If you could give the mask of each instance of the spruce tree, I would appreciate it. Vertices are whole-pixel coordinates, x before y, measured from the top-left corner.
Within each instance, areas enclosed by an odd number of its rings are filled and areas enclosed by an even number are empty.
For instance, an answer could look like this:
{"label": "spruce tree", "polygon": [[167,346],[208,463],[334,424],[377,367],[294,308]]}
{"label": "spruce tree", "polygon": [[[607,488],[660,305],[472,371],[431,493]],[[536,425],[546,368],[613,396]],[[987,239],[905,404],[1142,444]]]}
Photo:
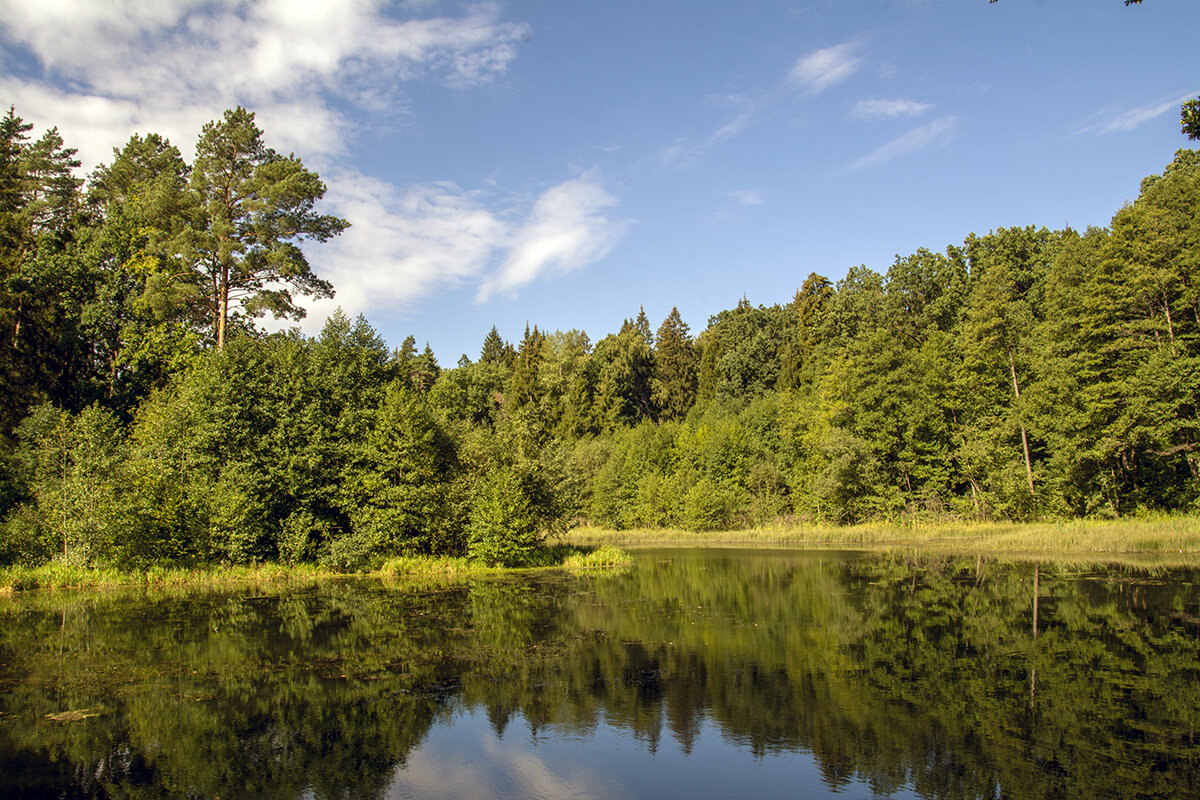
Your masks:
{"label": "spruce tree", "polygon": [[652,398],[664,419],[682,419],[691,407],[696,397],[698,360],[695,346],[689,334],[689,327],[679,314],[677,307],[673,308],[658,330],[654,350],[654,377],[652,383]]}
{"label": "spruce tree", "polygon": [[541,398],[542,390],[540,375],[544,337],[535,325],[531,330],[527,322],[522,341],[517,352],[512,375],[509,386],[509,396],[518,405],[536,405]]}
{"label": "spruce tree", "polygon": [[508,364],[507,354],[510,347],[499,334],[497,329],[494,325],[484,339],[480,357],[480,363],[499,364]]}

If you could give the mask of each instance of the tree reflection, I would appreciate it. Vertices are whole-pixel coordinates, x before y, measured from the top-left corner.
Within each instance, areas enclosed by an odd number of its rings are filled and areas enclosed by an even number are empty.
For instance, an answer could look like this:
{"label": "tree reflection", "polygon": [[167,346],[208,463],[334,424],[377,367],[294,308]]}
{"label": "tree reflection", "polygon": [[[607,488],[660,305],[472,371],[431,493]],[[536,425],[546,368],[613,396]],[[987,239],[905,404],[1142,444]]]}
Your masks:
{"label": "tree reflection", "polygon": [[6,600],[0,613],[0,795],[158,796],[379,797],[430,729],[463,708],[481,708],[500,738],[518,721],[534,735],[592,736],[602,724],[626,732],[652,752],[668,738],[689,754],[709,721],[729,746],[756,754],[810,751],[833,789],[860,778],[881,796],[907,786],[932,799],[1124,796],[1191,797],[1200,792],[1200,647],[1200,597],[1193,572],[1073,572],[1053,565],[1011,566],[979,560],[878,558],[786,553],[685,551],[647,555],[635,569],[616,576],[536,575],[409,589],[368,581],[326,582],[301,591],[91,595],[37,594]]}

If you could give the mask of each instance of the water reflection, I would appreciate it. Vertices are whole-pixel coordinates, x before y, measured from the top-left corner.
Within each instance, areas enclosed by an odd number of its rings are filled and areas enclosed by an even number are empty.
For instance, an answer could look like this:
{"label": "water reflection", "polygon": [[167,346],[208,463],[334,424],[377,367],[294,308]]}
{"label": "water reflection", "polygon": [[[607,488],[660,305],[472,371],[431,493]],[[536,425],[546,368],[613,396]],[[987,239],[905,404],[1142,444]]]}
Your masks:
{"label": "water reflection", "polygon": [[642,553],[633,569],[618,575],[543,574],[414,589],[371,581],[332,582],[284,593],[34,594],[0,602],[0,796],[515,797],[813,796],[923,798],[1200,797],[1200,596],[1194,571],[1073,571],[1062,567],[764,551],[659,551]]}

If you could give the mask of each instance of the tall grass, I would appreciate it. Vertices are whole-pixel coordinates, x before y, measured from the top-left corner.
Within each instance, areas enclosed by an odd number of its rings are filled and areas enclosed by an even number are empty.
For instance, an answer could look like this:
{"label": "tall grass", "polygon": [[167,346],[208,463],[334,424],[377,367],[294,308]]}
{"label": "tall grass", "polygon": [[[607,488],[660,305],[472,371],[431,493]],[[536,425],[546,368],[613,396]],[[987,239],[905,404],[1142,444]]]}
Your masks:
{"label": "tall grass", "polygon": [[[194,568],[159,565],[135,571],[103,567],[86,567],[55,562],[35,567],[15,566],[0,568],[0,593],[34,589],[133,587],[161,588],[172,587],[244,585],[291,585],[356,575],[408,581],[452,581],[507,571],[507,568],[489,566],[463,558],[436,556],[397,556],[385,560],[375,569],[359,573],[341,573],[311,565],[289,565],[273,563],[254,565],[229,565]],[[623,566],[629,563],[628,555],[612,545],[597,548],[560,544],[541,548],[523,568],[561,568],[592,569]]]}
{"label": "tall grass", "polygon": [[591,569],[628,567],[632,562],[632,558],[628,552],[612,544],[604,544],[589,551],[583,550],[570,554],[563,560],[562,566],[573,569]]}
{"label": "tall grass", "polygon": [[54,562],[34,567],[14,566],[0,568],[0,593],[40,588],[47,589],[116,587],[160,587],[239,584],[287,584],[309,582],[323,578],[332,577],[336,574],[310,565],[288,565],[269,563],[257,565],[225,565],[202,567],[184,567],[164,565],[154,565],[142,570],[123,570],[110,567],[88,567]]}
{"label": "tall grass", "polygon": [[579,545],[669,545],[673,546],[758,545],[831,547],[838,546],[865,547],[872,549],[916,548],[963,553],[1049,555],[1053,554],[1174,556],[1200,562],[1200,516],[1168,516],[1111,520],[1076,520],[1027,523],[875,523],[847,527],[779,525],[733,531],[702,533],[663,529],[618,531],[596,528],[581,528],[568,532],[566,541]]}

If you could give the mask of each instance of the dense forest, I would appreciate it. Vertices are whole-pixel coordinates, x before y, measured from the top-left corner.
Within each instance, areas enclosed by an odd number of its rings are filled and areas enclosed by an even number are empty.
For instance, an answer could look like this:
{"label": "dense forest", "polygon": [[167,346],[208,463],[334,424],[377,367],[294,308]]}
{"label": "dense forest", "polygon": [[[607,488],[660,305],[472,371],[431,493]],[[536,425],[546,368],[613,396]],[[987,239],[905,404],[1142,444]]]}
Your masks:
{"label": "dense forest", "polygon": [[[297,158],[268,149],[251,113],[239,107],[202,128],[191,164],[162,136],[135,136],[84,181],[75,174],[80,164],[55,128],[36,138],[13,108],[0,123],[0,563],[112,563],[313,561],[348,570],[393,553],[453,553],[496,563],[518,563],[546,537],[580,521],[619,528],[669,526],[699,531],[774,523],[920,519],[1014,519],[1194,511],[1200,501],[1200,151],[1184,149],[1101,229],[1000,228],[944,248],[898,257],[885,274],[855,266],[837,283],[811,273],[788,302],[762,307],[744,300],[714,316],[695,337],[675,309],[656,329],[642,311],[596,342],[581,330],[546,332],[532,325],[514,345],[492,328],[477,355],[446,369],[412,337],[392,350],[364,319],[333,314],[317,337],[260,331],[260,317],[302,318],[296,295],[327,297],[335,290],[310,268],[300,244],[335,237],[349,222],[316,212],[325,187]],[[1195,138],[1194,101],[1183,109],[1184,132]]]}

